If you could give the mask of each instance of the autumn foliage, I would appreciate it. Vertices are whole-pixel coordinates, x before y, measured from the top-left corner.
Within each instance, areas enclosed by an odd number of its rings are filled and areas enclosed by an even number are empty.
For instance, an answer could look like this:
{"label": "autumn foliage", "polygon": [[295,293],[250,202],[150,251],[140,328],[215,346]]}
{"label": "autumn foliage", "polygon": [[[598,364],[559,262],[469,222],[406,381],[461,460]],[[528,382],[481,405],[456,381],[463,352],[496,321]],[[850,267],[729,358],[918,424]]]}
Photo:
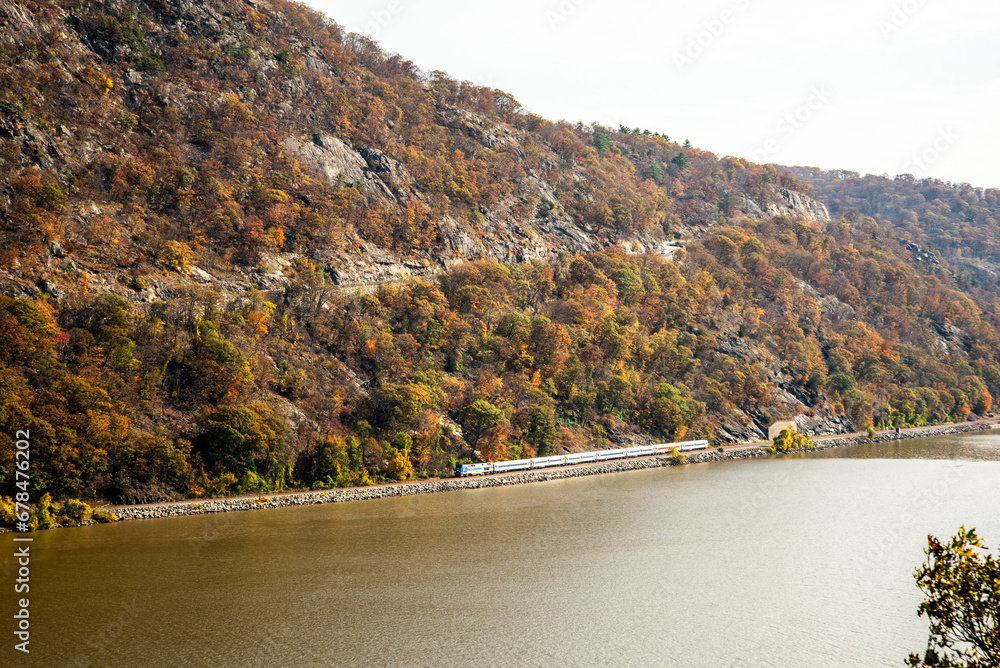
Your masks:
{"label": "autumn foliage", "polygon": [[[510,94],[427,71],[295,2],[186,7],[161,2],[95,3],[29,1],[20,4],[32,21],[2,26],[12,36],[0,46],[0,399],[0,479],[11,477],[15,429],[32,429],[32,488],[53,496],[131,502],[282,489],[289,486],[334,487],[448,474],[462,460],[496,460],[610,446],[635,438],[732,440],[795,412],[841,416],[860,430],[871,424],[929,425],[984,415],[1000,388],[1000,305],[993,262],[1000,261],[1000,194],[972,186],[779,168],[711,154],[657,132],[547,120],[525,112]],[[351,148],[384,186],[321,174],[281,140],[329,135]],[[378,256],[415,269],[423,279],[393,279],[351,290],[341,286],[348,261]],[[829,204],[832,220],[791,208],[792,191],[805,191]],[[542,250],[525,251],[529,227]]]}

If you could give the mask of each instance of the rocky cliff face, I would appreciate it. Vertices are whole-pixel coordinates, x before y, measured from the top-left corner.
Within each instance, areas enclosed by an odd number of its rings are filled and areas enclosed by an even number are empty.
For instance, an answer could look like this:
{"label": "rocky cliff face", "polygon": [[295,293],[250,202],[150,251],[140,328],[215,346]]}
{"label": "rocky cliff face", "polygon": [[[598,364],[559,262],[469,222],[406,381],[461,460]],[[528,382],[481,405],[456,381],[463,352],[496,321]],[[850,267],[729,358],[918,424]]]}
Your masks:
{"label": "rocky cliff face", "polygon": [[[405,258],[358,239],[362,252],[356,254],[323,252],[314,254],[336,275],[339,284],[348,288],[368,288],[383,283],[415,278],[425,278],[465,260],[488,259],[503,262],[526,262],[534,259],[545,260],[560,252],[584,253],[615,245],[631,253],[671,254],[679,248],[660,231],[596,234],[568,213],[555,189],[532,170],[518,183],[516,193],[488,207],[479,207],[480,222],[474,226],[446,214],[437,221],[442,247],[416,258]],[[368,196],[397,208],[413,202],[428,202],[431,196],[421,191],[405,165],[376,148],[351,146],[337,137],[316,134],[310,137],[286,136],[278,143],[334,188],[348,185],[362,189]],[[762,206],[751,197],[743,197],[745,215],[752,217],[784,216],[819,223],[831,221],[825,205],[803,194],[783,188],[769,188],[770,197]],[[440,114],[452,129],[474,138],[485,148],[508,147],[519,153],[525,133],[467,112],[448,110]],[[711,229],[711,224],[680,224],[675,230],[675,237],[694,241]],[[529,216],[517,215],[516,204],[530,201],[546,202],[544,213]],[[550,150],[545,157],[554,164],[561,158]],[[573,178],[584,180],[583,170],[573,169]]]}
{"label": "rocky cliff face", "polygon": [[782,201],[769,203],[767,209],[767,214],[772,216],[785,215],[793,219],[798,218],[823,223],[830,222],[831,218],[826,205],[801,193],[788,190],[784,188],[779,188],[775,190]]}
{"label": "rocky cliff face", "polygon": [[[184,2],[132,9],[112,3],[102,8],[52,3],[45,12],[32,12],[10,0],[0,0],[1,45],[35,55],[21,61],[16,76],[46,78],[48,87],[30,103],[58,119],[54,126],[29,111],[22,98],[5,102],[0,117],[0,135],[17,147],[9,162],[36,165],[40,174],[93,174],[93,179],[122,179],[126,189],[145,178],[171,180],[172,174],[139,175],[129,164],[166,150],[177,163],[194,165],[206,158],[220,131],[205,115],[235,105],[227,117],[267,127],[267,141],[253,150],[290,159],[332,189],[351,187],[395,216],[416,205],[427,205],[438,237],[427,248],[402,250],[374,241],[347,224],[338,243],[304,249],[274,248],[289,261],[304,255],[322,262],[344,287],[361,288],[412,277],[425,277],[463,260],[478,259],[518,262],[549,258],[561,252],[580,253],[615,245],[634,253],[671,253],[673,239],[697,239],[716,223],[711,201],[688,205],[693,213],[678,217],[667,236],[660,221],[622,228],[580,220],[579,205],[594,199],[585,157],[576,148],[568,153],[549,139],[508,120],[437,99],[427,119],[446,141],[462,143],[466,157],[485,161],[502,153],[513,167],[505,193],[461,209],[442,210],[440,193],[427,189],[411,170],[402,119],[383,113],[366,133],[348,132],[349,121],[311,100],[323,87],[351,90],[365,102],[370,98],[393,99],[360,64],[365,42],[337,35],[346,50],[336,51],[303,30],[292,7],[253,2],[238,11]],[[786,216],[821,222],[830,220],[824,205],[780,186],[742,199],[745,216]],[[124,193],[114,201],[74,202],[80,230],[50,235],[68,251],[86,244],[92,208],[121,225],[129,216]],[[252,82],[243,91],[218,83],[235,72]],[[247,42],[247,33],[268,34],[264,24],[286,36]],[[663,189],[683,192],[686,175],[676,174]],[[616,218],[627,205],[613,202],[601,216]],[[133,238],[136,257],[157,252]],[[423,82],[417,88],[427,97],[443,89]],[[53,260],[51,270],[58,275],[63,265]],[[174,193],[159,192],[159,203]],[[376,112],[388,103],[372,104]],[[195,188],[195,199],[207,197]],[[183,129],[183,122],[200,125]]]}

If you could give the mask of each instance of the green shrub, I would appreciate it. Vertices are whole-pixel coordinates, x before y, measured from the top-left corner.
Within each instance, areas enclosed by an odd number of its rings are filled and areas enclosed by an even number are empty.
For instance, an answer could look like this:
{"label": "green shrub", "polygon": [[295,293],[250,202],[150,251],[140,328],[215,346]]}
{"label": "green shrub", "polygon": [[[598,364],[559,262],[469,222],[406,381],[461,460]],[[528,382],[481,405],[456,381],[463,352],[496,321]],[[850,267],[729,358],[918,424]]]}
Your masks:
{"label": "green shrub", "polygon": [[103,509],[95,509],[92,513],[91,518],[96,521],[102,523],[114,522],[119,520],[118,516],[110,512]]}
{"label": "green shrub", "polygon": [[12,526],[16,520],[16,506],[12,498],[8,497],[0,497],[0,525],[5,526]]}
{"label": "green shrub", "polygon": [[143,56],[138,65],[139,70],[151,75],[162,74],[166,72],[166,68],[162,59],[158,54],[152,53],[148,53]]}
{"label": "green shrub", "polygon": [[177,241],[169,241],[164,246],[159,253],[158,264],[163,268],[180,273],[186,272],[190,265],[192,251],[189,246],[185,243]]}
{"label": "green shrub", "polygon": [[51,501],[51,495],[47,493],[41,497],[35,510],[31,511],[31,518],[28,526],[35,525],[31,528],[44,529],[49,528],[55,521],[51,512],[53,505]]}
{"label": "green shrub", "polygon": [[238,490],[242,493],[253,493],[265,491],[270,491],[268,482],[261,477],[254,471],[246,471],[240,481]]}
{"label": "green shrub", "polygon": [[337,487],[354,487],[367,486],[373,484],[373,482],[368,475],[367,470],[355,471],[348,470],[343,472],[337,477],[336,484]]}
{"label": "green shrub", "polygon": [[226,472],[210,480],[206,488],[206,494],[210,497],[220,497],[235,495],[235,488],[237,484],[237,477],[232,473]]}
{"label": "green shrub", "polygon": [[58,212],[62,210],[65,204],[66,197],[54,183],[47,183],[36,192],[35,199],[38,205],[51,211]]}
{"label": "green shrub", "polygon": [[138,117],[130,112],[126,111],[121,111],[118,115],[118,121],[124,133],[128,133],[134,130],[138,124]]}
{"label": "green shrub", "polygon": [[185,190],[190,190],[197,178],[198,174],[197,170],[193,168],[182,168],[177,175],[177,184],[180,189]]}
{"label": "green shrub", "polygon": [[804,434],[788,429],[783,429],[778,436],[774,436],[773,445],[765,449],[771,452],[786,452],[796,450],[802,450],[811,449],[814,445],[810,437]]}
{"label": "green shrub", "polygon": [[77,523],[85,521],[90,513],[91,509],[89,505],[83,502],[73,499],[69,499],[62,505],[62,516]]}

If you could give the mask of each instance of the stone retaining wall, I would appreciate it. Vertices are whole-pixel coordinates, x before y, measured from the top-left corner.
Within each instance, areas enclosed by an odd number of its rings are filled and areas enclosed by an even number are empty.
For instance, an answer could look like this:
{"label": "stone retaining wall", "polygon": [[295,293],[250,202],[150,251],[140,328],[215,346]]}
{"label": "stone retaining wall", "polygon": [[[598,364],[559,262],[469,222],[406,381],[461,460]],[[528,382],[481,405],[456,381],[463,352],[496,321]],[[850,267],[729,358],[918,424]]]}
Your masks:
{"label": "stone retaining wall", "polygon": [[[668,455],[628,460],[619,460],[593,465],[581,465],[549,471],[529,471],[502,475],[423,482],[263,496],[256,498],[235,498],[110,508],[121,520],[150,519],[225,512],[358,501],[451,491],[505,486],[678,465]],[[872,442],[884,442],[993,429],[998,425],[978,423],[963,425],[949,425],[905,432],[898,435],[891,433],[877,434]],[[687,463],[704,463],[761,457],[773,455],[762,447],[757,446],[719,452],[715,451],[702,452],[686,455]],[[812,452],[868,442],[866,435],[825,439],[817,442]]]}

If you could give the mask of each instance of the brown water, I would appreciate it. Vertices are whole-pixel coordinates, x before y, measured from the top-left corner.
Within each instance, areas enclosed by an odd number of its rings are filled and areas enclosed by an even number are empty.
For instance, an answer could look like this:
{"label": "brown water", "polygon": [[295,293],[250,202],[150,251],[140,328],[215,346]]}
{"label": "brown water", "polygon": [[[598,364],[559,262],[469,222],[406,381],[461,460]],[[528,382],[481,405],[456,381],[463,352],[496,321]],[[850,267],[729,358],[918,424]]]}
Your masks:
{"label": "brown water", "polygon": [[[12,635],[0,650],[0,664],[50,666],[709,666],[899,666],[907,653],[926,646],[926,624],[915,615],[921,598],[912,578],[928,534],[950,535],[962,524],[976,527],[992,546],[1000,546],[1000,435],[969,435],[836,450],[812,457],[737,461],[379,501],[138,522],[37,533],[31,573],[32,651],[28,661],[12,652]],[[0,604],[7,620],[13,615],[12,579],[4,574]],[[12,554],[10,534],[3,539],[4,556]]]}

